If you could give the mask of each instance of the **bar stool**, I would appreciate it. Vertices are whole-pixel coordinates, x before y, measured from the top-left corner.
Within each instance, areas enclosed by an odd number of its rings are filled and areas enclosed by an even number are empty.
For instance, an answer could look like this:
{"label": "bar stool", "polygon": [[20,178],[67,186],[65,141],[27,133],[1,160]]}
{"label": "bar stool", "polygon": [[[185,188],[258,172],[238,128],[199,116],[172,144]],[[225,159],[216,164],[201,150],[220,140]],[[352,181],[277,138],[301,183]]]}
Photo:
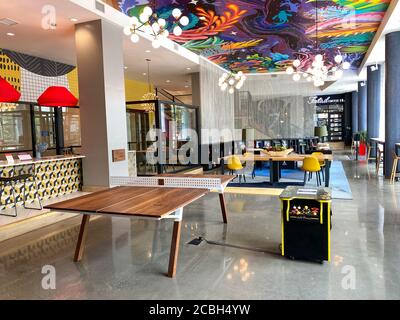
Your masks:
{"label": "bar stool", "polygon": [[[370,143],[367,143],[367,163],[370,160],[376,160],[376,158],[372,157],[371,156],[372,147]],[[377,148],[377,155],[378,153],[378,146]]]}
{"label": "bar stool", "polygon": [[394,151],[393,153],[393,164],[391,174],[390,180],[393,184],[395,182],[397,169],[398,162],[400,158]]}
{"label": "bar stool", "polygon": [[42,206],[39,194],[37,192],[37,196],[39,204],[39,208],[29,207],[26,206],[26,183],[32,178],[36,191],[38,190],[35,172],[35,167],[32,163],[32,165],[24,165],[23,169],[28,168],[27,172],[26,170],[21,170],[18,175],[15,174],[16,168],[15,170],[15,166],[12,171],[13,174],[11,176],[7,177],[0,176],[0,201],[4,189],[7,185],[11,186],[12,193],[14,202],[14,209],[15,213],[10,215],[11,214],[6,214],[0,213],[0,215],[4,216],[17,217],[17,199],[15,193],[15,187],[17,183],[23,183],[23,191],[22,195],[23,199],[23,205],[25,209],[42,210]]}
{"label": "bar stool", "polygon": [[379,146],[377,146],[377,150],[376,167],[376,174],[378,174],[381,162],[383,161],[384,154],[383,150],[381,150]]}

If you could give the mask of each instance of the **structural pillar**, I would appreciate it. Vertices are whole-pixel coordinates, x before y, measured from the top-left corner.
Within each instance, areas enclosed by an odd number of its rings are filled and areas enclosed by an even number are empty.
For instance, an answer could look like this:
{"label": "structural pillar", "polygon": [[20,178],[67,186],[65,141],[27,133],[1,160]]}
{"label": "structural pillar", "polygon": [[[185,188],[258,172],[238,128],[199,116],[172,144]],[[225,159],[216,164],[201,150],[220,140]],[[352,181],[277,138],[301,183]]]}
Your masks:
{"label": "structural pillar", "polygon": [[367,67],[367,130],[369,138],[379,138],[379,127],[380,123],[381,111],[381,93],[382,71],[382,67],[379,65],[375,66],[371,66]]}
{"label": "structural pillar", "polygon": [[352,133],[354,134],[358,132],[359,131],[358,126],[358,93],[359,92],[355,91],[353,92],[352,93]]}
{"label": "structural pillar", "polygon": [[386,45],[385,57],[386,67],[385,72],[386,76],[385,87],[385,152],[384,156],[385,174],[386,178],[390,178],[393,161],[393,153],[395,149],[395,143],[400,143],[400,119],[399,104],[400,82],[400,31],[386,34],[385,47]]}
{"label": "structural pillar", "polygon": [[[126,107],[125,102],[123,53],[123,33],[121,28],[104,20],[97,20],[76,25],[75,36],[78,73],[82,145],[82,152],[86,157],[83,161],[83,182],[85,187],[108,187],[110,183],[110,176],[128,176]],[[113,150],[119,150],[118,153],[125,152],[125,160],[117,159],[113,161]]]}
{"label": "structural pillar", "polygon": [[366,131],[367,129],[367,86],[365,81],[363,82],[359,82],[358,85],[358,130],[361,131]]}

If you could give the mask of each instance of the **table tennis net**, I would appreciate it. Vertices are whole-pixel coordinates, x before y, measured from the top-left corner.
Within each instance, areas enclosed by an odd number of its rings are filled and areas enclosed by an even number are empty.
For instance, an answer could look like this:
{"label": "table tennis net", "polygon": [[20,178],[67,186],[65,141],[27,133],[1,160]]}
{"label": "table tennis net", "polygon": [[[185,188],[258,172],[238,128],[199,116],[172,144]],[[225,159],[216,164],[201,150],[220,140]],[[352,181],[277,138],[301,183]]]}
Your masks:
{"label": "table tennis net", "polygon": [[182,177],[130,177],[110,176],[110,186],[137,186],[160,187],[190,188],[216,189],[219,189],[221,186],[221,178],[204,178]]}

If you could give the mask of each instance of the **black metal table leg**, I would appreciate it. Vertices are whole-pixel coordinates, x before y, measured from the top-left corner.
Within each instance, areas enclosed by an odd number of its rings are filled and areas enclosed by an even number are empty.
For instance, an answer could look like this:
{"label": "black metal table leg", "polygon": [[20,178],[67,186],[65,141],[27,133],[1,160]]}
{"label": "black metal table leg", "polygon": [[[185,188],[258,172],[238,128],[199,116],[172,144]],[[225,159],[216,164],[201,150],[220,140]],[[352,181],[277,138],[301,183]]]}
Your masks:
{"label": "black metal table leg", "polygon": [[220,159],[221,174],[224,175],[225,171],[225,162],[223,158]]}

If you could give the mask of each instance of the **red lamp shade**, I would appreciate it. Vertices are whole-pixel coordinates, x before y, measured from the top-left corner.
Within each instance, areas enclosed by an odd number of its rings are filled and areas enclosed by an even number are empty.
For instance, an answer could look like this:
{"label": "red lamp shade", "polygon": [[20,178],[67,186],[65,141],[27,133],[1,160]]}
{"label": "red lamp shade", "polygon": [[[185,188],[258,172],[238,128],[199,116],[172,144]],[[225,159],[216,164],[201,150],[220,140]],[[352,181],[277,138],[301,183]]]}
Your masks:
{"label": "red lamp shade", "polygon": [[59,86],[52,86],[47,88],[37,100],[38,104],[42,106],[63,107],[68,107],[77,106],[78,100],[67,88]]}
{"label": "red lamp shade", "polygon": [[0,77],[0,102],[11,103],[18,102],[20,98],[21,94],[21,93],[16,90],[13,86],[4,79]]}

